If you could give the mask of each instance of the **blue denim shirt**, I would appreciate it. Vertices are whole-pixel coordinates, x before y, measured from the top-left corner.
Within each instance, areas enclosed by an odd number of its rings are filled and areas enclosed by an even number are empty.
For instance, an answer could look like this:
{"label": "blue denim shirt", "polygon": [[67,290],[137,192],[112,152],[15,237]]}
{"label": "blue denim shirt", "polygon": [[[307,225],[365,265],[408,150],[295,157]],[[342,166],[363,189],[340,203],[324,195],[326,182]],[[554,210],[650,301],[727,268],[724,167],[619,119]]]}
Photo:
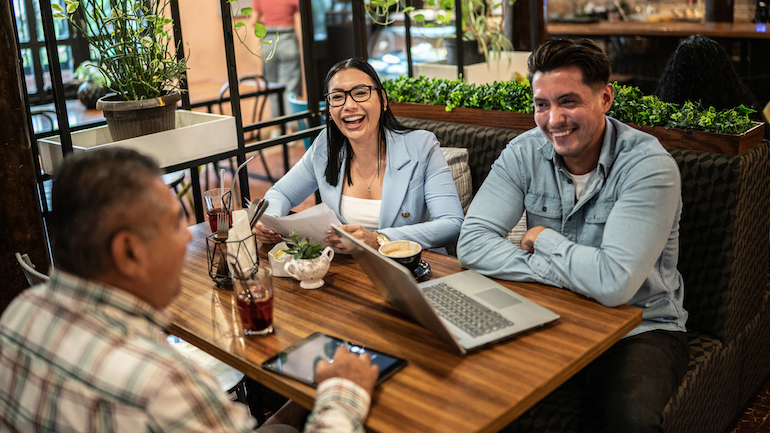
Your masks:
{"label": "blue denim shirt", "polygon": [[[468,210],[458,243],[458,255],[461,265],[489,276],[509,280],[541,283],[565,288],[594,299],[606,306],[632,305],[643,309],[643,322],[628,335],[656,329],[684,331],[687,314],[683,307],[683,280],[677,269],[679,242],[679,222],[682,209],[680,175],[676,162],[654,137],[608,117],[598,166],[589,179],[579,200],[575,200],[574,185],[553,146],[537,128],[517,136],[501,153]],[[535,252],[531,254],[504,239],[520,217],[527,210],[527,227],[545,226],[535,242]]]}

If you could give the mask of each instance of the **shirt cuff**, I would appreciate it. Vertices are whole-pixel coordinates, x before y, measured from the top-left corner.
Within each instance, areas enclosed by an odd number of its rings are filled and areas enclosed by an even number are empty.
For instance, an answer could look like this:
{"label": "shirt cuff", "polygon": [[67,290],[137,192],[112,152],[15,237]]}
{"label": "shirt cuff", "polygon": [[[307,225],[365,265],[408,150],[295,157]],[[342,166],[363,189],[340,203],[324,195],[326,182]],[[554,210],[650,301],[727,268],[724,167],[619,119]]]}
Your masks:
{"label": "shirt cuff", "polygon": [[547,279],[551,279],[549,274],[551,267],[551,258],[557,246],[568,239],[564,236],[553,229],[545,229],[537,237],[534,244],[534,253],[529,256],[528,263],[533,272],[542,278]]}
{"label": "shirt cuff", "polygon": [[[363,431],[363,423],[368,413],[370,405],[370,396],[362,387],[347,379],[337,377],[325,380],[318,386],[315,405],[309,420],[310,427],[306,431],[324,431],[333,425],[341,429],[332,429],[336,431]],[[344,423],[349,425],[343,427]]]}

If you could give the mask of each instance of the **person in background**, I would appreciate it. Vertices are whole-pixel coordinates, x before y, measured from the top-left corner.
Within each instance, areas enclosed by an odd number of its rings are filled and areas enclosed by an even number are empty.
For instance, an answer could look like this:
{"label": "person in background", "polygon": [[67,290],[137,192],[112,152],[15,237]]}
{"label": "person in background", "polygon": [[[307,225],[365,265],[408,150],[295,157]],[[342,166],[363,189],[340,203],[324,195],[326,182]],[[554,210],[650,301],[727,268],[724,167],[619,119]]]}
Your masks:
{"label": "person in background", "polygon": [[[701,35],[693,35],[682,41],[670,58],[654,92],[662,101],[680,104],[689,101],[700,101],[704,107],[712,106],[718,111],[737,107],[741,104],[757,111],[749,116],[754,120],[767,123],[770,112],[770,101],[764,108],[758,104],[753,94],[741,80],[733,66],[732,60],[724,48],[712,39]],[[770,141],[770,126],[765,125],[764,138]]]}
{"label": "person in background", "polygon": [[[170,347],[163,332],[172,319],[165,307],[181,292],[181,275],[190,233],[182,223],[182,208],[162,179],[162,172],[153,160],[132,150],[114,147],[66,157],[55,179],[52,193],[53,209],[50,220],[52,250],[55,263],[49,283],[29,288],[16,297],[0,317],[0,430],[19,432],[48,431],[89,432],[252,432],[256,422],[245,405],[230,401],[213,377]],[[338,351],[332,363],[319,363],[316,374],[319,385],[316,405],[305,430],[309,432],[344,432],[361,431],[379,369],[368,358]],[[293,427],[276,423],[284,418],[271,419],[259,432],[297,432]]]}
{"label": "person in background", "polygon": [[[643,309],[643,322],[570,380],[558,392],[565,392],[581,403],[578,425],[580,432],[660,432],[663,409],[686,371],[690,352],[684,330],[687,314],[683,307],[684,283],[677,269],[679,225],[682,204],[678,165],[657,139],[605,115],[614,99],[614,87],[609,83],[610,63],[604,52],[589,39],[544,41],[530,56],[528,63],[537,127],[518,136],[502,151],[469,208],[457,247],[461,266],[500,279],[541,283],[564,288],[594,299],[605,306],[632,305]],[[504,239],[526,209],[528,228],[518,246]],[[536,420],[548,404],[548,397],[529,414]]]}
{"label": "person in background", "polygon": [[[298,96],[302,95],[302,51],[301,42],[298,36],[301,32],[301,25],[299,9],[299,0],[253,0],[252,12],[249,16],[249,27],[253,28],[256,23],[265,25],[267,33],[261,42],[271,44],[270,47],[276,47],[272,58],[263,62],[263,75],[268,82],[284,84],[285,88],[282,103],[286,110],[290,106],[288,98],[289,92]],[[280,116],[278,95],[270,95],[270,105],[273,119]],[[288,114],[288,110],[283,113]]]}
{"label": "person in background", "polygon": [[[733,66],[732,60],[723,47],[710,38],[700,35],[692,35],[681,42],[669,60],[654,92],[662,101],[679,104],[689,101],[700,101],[704,107],[713,107],[718,111],[734,108],[743,105],[757,111],[749,116],[758,121],[767,122],[761,108],[753,94],[743,83]],[[770,138],[770,128],[765,128],[765,138]]]}
{"label": "person in background", "polygon": [[[463,212],[450,170],[434,133],[408,129],[400,124],[389,109],[387,97],[375,70],[363,59],[353,58],[338,63],[329,70],[323,85],[328,109],[327,125],[298,163],[266,193],[264,198],[270,202],[266,214],[282,217],[316,191],[343,224],[341,228],[374,248],[389,240],[412,240],[427,248],[437,248],[454,244],[458,237],[463,219]],[[258,222],[254,230],[261,243],[272,244],[281,240],[281,236]],[[330,229],[325,242],[344,250],[342,243]]]}

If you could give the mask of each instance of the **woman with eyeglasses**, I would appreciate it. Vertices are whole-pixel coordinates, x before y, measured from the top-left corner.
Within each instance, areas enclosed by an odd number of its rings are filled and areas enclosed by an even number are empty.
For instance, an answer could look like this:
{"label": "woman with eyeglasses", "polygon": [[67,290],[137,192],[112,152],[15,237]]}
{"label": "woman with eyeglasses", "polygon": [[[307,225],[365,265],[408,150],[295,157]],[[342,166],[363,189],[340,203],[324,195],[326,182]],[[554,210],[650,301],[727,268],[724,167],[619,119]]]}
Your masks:
{"label": "woman with eyeglasses", "polygon": [[[298,163],[264,195],[269,204],[266,214],[283,217],[318,189],[322,201],[332,209],[343,224],[342,229],[374,248],[390,240],[412,240],[427,248],[445,247],[457,241],[463,219],[463,213],[451,173],[434,134],[427,131],[410,129],[400,124],[388,108],[388,101],[377,73],[365,60],[353,58],[338,63],[331,68],[324,82],[324,92],[328,110],[327,125]],[[272,244],[281,240],[281,236],[258,222],[254,230],[261,243]],[[324,241],[330,245],[344,250],[344,246],[330,228]]]}

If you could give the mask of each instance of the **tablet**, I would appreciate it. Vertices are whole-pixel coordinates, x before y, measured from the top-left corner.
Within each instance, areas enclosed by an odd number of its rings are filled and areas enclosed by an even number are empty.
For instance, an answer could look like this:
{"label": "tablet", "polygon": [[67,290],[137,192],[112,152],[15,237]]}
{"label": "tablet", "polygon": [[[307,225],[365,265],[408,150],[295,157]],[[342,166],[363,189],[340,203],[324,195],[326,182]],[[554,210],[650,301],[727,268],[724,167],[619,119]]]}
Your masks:
{"label": "tablet", "polygon": [[407,364],[406,360],[331,336],[322,333],[316,332],[287,348],[278,354],[262,363],[262,367],[266,369],[294,379],[311,386],[316,387],[315,378],[315,370],[318,362],[327,361],[332,358],[337,348],[341,346],[347,346],[352,353],[369,353],[373,364],[378,365],[380,372],[376,384],[381,383]]}

